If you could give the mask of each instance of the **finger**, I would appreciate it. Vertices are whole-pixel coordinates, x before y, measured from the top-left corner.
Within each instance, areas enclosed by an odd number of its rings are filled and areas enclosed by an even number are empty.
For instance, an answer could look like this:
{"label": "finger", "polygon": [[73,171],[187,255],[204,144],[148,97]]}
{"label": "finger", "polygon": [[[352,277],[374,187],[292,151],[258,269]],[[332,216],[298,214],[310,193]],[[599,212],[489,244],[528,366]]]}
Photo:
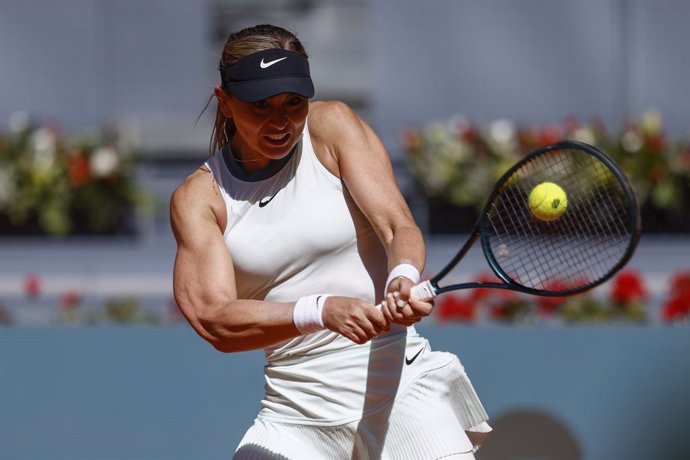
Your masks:
{"label": "finger", "polygon": [[358,328],[362,333],[357,335],[365,338],[365,342],[371,338],[376,336],[382,331],[382,327],[378,325],[375,321],[367,316],[363,316],[357,324]]}
{"label": "finger", "polygon": [[415,325],[415,324],[420,321],[400,321],[402,322],[398,322],[399,325],[407,327]]}
{"label": "finger", "polygon": [[399,292],[402,298],[406,300],[411,296],[411,290],[414,285],[412,281],[406,278],[402,277],[398,279],[398,283],[395,290]]}
{"label": "finger", "polygon": [[389,294],[386,299],[383,300],[380,305],[380,309],[389,324],[394,320],[393,315],[391,312],[390,305],[389,306],[388,296],[393,297]]}
{"label": "finger", "polygon": [[389,292],[381,303],[382,307],[382,310],[392,317],[392,313],[391,313],[393,310],[394,300],[393,294]]}
{"label": "finger", "polygon": [[407,305],[407,299],[403,298],[398,291],[397,291],[393,293],[393,297],[394,311],[395,311],[402,314],[402,313]]}
{"label": "finger", "polygon": [[390,320],[386,316],[385,312],[388,309],[372,309],[369,318],[372,323],[377,330],[377,334],[383,330],[389,330]]}
{"label": "finger", "polygon": [[410,308],[418,315],[428,316],[432,312],[434,307],[434,302],[422,301],[411,299],[409,301]]}
{"label": "finger", "polygon": [[414,317],[423,315],[423,312],[418,312],[413,308],[411,304],[398,293],[396,297],[394,293],[395,303],[395,318],[397,322],[404,321],[402,320],[408,321],[414,318]]}
{"label": "finger", "polygon": [[341,335],[355,343],[359,344],[361,339],[352,331],[347,330],[349,331],[343,331],[342,330]]}
{"label": "finger", "polygon": [[411,315],[413,316],[406,317],[404,321],[411,322],[415,323],[418,322],[424,318],[425,318],[425,316],[417,315]]}
{"label": "finger", "polygon": [[362,344],[366,343],[369,339],[369,338],[362,328],[354,327],[345,334],[347,338],[358,344]]}
{"label": "finger", "polygon": [[388,316],[390,317],[391,321],[395,321],[401,318],[397,312],[396,299],[393,294],[394,293],[389,293],[386,298],[384,303],[384,307],[386,311]]}
{"label": "finger", "polygon": [[424,317],[414,312],[411,309],[407,308],[403,310],[402,317],[398,322],[415,322],[419,321],[422,317]]}

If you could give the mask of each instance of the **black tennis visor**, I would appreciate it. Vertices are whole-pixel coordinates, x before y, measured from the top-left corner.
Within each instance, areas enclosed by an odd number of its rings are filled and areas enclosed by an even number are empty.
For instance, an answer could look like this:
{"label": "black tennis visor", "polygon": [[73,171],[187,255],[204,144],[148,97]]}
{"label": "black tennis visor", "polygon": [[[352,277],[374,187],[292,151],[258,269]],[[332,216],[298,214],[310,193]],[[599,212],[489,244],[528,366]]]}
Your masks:
{"label": "black tennis visor", "polygon": [[281,93],[293,93],[309,98],[314,96],[314,87],[310,75],[308,59],[296,53],[281,49],[270,49],[257,52],[243,58],[231,65],[220,69],[221,75],[221,87],[226,91],[244,102],[254,102],[266,99]]}

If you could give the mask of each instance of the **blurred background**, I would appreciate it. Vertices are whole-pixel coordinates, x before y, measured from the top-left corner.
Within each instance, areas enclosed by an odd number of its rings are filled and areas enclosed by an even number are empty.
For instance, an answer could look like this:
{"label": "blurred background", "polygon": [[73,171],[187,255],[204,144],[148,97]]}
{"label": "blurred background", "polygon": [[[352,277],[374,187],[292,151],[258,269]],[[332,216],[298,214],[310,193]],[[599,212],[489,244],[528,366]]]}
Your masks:
{"label": "blurred background", "polygon": [[[219,79],[216,65],[229,32],[260,23],[276,24],[294,31],[309,51],[317,99],[342,99],[351,105],[376,129],[389,150],[399,184],[425,234],[429,248],[428,273],[438,270],[463,240],[495,179],[515,160],[534,148],[567,138],[599,145],[616,159],[630,177],[643,209],[643,236],[637,252],[624,272],[589,294],[547,301],[522,296],[476,291],[443,297],[432,316],[419,327],[436,348],[458,353],[485,404],[495,432],[477,456],[481,459],[689,459],[690,443],[685,432],[690,422],[690,320],[690,103],[687,88],[690,3],[685,1],[603,0],[493,0],[428,0],[0,0],[0,459],[227,459],[258,410],[263,388],[261,351],[224,356],[210,348],[182,320],[172,297],[171,274],[176,246],[168,225],[168,200],[175,187],[207,157],[215,104],[203,111]],[[491,278],[480,252],[470,254],[456,280]]]}

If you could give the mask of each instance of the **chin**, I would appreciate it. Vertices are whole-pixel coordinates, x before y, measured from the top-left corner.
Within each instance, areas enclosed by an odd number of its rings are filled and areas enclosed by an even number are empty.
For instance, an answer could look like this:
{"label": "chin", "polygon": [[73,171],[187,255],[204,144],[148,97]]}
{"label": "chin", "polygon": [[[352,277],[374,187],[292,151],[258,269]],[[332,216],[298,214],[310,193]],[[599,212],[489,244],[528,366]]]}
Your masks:
{"label": "chin", "polygon": [[279,146],[268,144],[265,150],[268,157],[275,160],[282,159],[290,153],[297,143],[295,142],[290,142],[283,145],[279,145]]}

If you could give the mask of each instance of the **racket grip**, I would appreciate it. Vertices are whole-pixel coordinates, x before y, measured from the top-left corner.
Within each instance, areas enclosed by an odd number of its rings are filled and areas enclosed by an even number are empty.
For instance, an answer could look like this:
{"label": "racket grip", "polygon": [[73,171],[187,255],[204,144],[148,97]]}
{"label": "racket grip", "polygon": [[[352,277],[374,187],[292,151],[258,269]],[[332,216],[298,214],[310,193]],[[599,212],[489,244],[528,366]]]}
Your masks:
{"label": "racket grip", "polygon": [[[412,299],[423,301],[428,301],[434,299],[436,296],[434,288],[432,284],[427,280],[412,287],[410,295]],[[382,302],[378,304],[375,307],[379,309],[383,308],[384,302]]]}
{"label": "racket grip", "polygon": [[434,288],[430,281],[427,280],[412,287],[411,292],[411,298],[417,300],[424,301],[428,301],[434,299],[436,295]]}

